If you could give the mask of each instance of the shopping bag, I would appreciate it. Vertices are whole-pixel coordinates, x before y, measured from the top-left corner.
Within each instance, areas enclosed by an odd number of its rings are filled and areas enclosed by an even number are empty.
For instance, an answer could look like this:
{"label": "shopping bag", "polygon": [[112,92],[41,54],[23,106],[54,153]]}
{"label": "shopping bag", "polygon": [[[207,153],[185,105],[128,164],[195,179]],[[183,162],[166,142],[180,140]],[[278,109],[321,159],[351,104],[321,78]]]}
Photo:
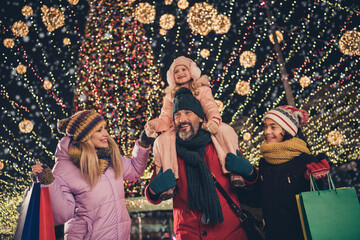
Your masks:
{"label": "shopping bag", "polygon": [[21,207],[20,216],[15,235],[15,240],[33,240],[39,238],[39,217],[40,201],[41,183],[33,182],[31,187],[26,191],[23,202]]}
{"label": "shopping bag", "polygon": [[329,183],[329,190],[319,190],[312,176],[311,177],[311,183],[314,187],[314,191],[304,192],[301,193],[296,196],[300,218],[305,239],[320,240],[337,240],[339,239],[356,240],[360,239],[360,207],[355,190],[354,188],[335,188],[329,173],[328,179]]}
{"label": "shopping bag", "polygon": [[51,205],[49,189],[48,187],[44,187],[42,188],[41,189],[40,206],[39,229],[39,240],[54,240],[56,239],[55,235],[55,231],[53,218]]}

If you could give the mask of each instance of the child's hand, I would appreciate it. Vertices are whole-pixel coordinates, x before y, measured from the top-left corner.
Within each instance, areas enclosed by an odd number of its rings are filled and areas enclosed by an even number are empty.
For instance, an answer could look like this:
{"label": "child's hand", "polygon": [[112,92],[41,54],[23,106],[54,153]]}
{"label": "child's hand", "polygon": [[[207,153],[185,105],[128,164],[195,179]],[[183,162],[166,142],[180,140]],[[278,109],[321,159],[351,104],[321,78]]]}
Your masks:
{"label": "child's hand", "polygon": [[327,176],[329,172],[330,168],[330,167],[326,159],[322,159],[321,161],[317,163],[313,162],[311,164],[307,164],[307,169],[305,173],[305,177],[308,181],[310,177],[310,175],[311,173],[316,181],[323,178]]}
{"label": "child's hand", "polygon": [[209,122],[205,123],[202,124],[202,128],[207,131],[211,133],[212,134],[216,134],[218,130],[219,126],[219,124],[214,120],[209,120]]}
{"label": "child's hand", "polygon": [[148,137],[152,138],[156,138],[158,135],[155,130],[155,127],[151,120],[145,125],[145,132]]}

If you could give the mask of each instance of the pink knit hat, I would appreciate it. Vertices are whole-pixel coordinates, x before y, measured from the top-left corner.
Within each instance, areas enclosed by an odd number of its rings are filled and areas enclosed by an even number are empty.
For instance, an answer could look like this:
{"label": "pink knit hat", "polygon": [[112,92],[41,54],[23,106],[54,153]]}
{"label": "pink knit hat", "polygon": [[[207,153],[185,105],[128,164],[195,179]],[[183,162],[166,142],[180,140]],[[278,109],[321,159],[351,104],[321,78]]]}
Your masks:
{"label": "pink knit hat", "polygon": [[291,106],[285,105],[287,106],[281,106],[267,112],[265,116],[264,115],[264,120],[267,118],[271,119],[281,126],[283,129],[293,136],[297,135],[298,129],[299,127],[305,125],[308,121],[309,117],[308,113],[304,110],[300,110]]}
{"label": "pink knit hat", "polygon": [[177,66],[182,65],[186,66],[189,69],[190,75],[193,80],[197,80],[201,75],[201,71],[194,61],[189,58],[182,56],[180,56],[174,60],[169,69],[167,72],[167,79],[169,86],[175,86],[176,84],[174,77],[174,71]]}

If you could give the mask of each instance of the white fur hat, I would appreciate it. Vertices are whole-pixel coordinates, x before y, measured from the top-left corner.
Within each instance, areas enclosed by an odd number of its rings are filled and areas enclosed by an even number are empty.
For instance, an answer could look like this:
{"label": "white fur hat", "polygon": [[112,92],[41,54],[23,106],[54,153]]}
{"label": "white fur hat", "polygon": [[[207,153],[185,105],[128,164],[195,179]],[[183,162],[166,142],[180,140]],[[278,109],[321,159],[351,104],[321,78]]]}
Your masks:
{"label": "white fur hat", "polygon": [[170,87],[171,86],[175,86],[176,84],[174,77],[174,71],[177,66],[182,65],[186,66],[189,69],[190,75],[193,80],[197,80],[201,75],[201,71],[194,61],[189,58],[182,56],[180,56],[174,60],[169,69],[167,72],[167,81]]}

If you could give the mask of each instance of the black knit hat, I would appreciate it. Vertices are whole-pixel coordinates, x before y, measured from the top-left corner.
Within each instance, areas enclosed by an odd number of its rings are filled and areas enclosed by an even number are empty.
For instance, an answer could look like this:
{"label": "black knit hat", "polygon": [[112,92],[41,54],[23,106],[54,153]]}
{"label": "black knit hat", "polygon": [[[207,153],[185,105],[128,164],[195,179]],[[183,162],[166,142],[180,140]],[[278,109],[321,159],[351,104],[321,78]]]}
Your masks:
{"label": "black knit hat", "polygon": [[185,87],[181,87],[175,92],[174,96],[172,114],[173,114],[180,110],[189,110],[193,112],[197,115],[202,119],[204,119],[204,113],[203,109],[199,100],[193,96],[191,90]]}

